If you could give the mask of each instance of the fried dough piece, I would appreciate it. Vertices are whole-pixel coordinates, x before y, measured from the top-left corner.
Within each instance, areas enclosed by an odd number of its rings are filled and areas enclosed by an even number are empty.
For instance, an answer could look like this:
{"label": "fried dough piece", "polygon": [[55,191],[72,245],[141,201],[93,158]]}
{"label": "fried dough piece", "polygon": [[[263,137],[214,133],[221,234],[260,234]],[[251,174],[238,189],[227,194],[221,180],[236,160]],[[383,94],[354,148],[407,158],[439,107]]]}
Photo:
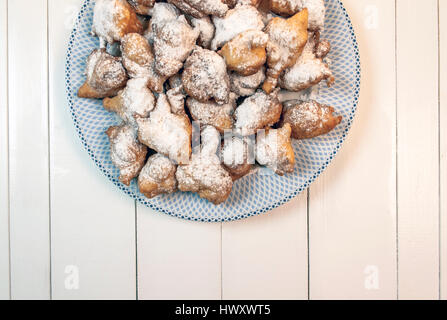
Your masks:
{"label": "fried dough piece", "polygon": [[176,163],[185,163],[189,160],[191,152],[191,142],[192,126],[186,114],[176,114],[172,112],[171,106],[170,102],[165,94],[159,94],[155,109],[150,114],[150,118],[136,118],[138,126],[138,134],[139,140],[150,148],[168,157]]}
{"label": "fried dough piece", "polygon": [[249,145],[246,140],[238,137],[232,137],[224,140],[223,147],[221,153],[221,157],[224,168],[229,172],[233,179],[235,181],[247,175],[252,169],[255,162],[253,149]]}
{"label": "fried dough piece", "polygon": [[187,117],[184,106],[185,106],[185,95],[183,92],[182,87],[178,87],[168,90],[166,93],[168,100],[169,103],[171,107],[171,112],[174,114],[181,116]]}
{"label": "fried dough piece", "polygon": [[86,65],[86,81],[81,87],[78,92],[78,96],[82,98],[102,98],[114,96],[123,88],[124,88],[128,79],[126,72],[121,62],[121,59],[108,54],[105,49],[96,49],[88,57]]}
{"label": "fried dough piece", "polygon": [[183,63],[190,54],[194,48],[196,40],[199,36],[199,31],[190,27],[184,16],[181,16],[176,19],[167,22],[155,30],[154,47],[154,51],[156,59],[155,68],[158,74],[168,77],[175,75],[183,66]]}
{"label": "fried dough piece", "polygon": [[[331,49],[331,45],[329,41],[327,40],[318,40],[318,43],[315,49],[315,56],[318,58],[324,59],[329,53]],[[318,37],[319,39],[319,36]]]}
{"label": "fried dough piece", "polygon": [[208,15],[224,16],[228,10],[228,6],[224,2],[220,0],[168,0],[169,3],[176,5],[179,9],[187,14],[192,16],[196,18],[202,18]]}
{"label": "fried dough piece", "polygon": [[106,132],[109,138],[111,147],[111,159],[113,163],[120,171],[120,175],[119,180],[124,184],[128,186],[130,185],[131,180],[137,177],[144,165],[147,153],[147,147],[138,142],[134,128],[128,125],[122,125],[120,126],[111,126]]}
{"label": "fried dough piece", "polygon": [[301,10],[303,6],[303,0],[269,0],[270,2],[270,10],[275,13],[287,17],[293,15]]}
{"label": "fried dough piece", "polygon": [[282,123],[290,123],[292,130],[292,137],[295,139],[309,139],[326,134],[333,130],[336,126],[340,124],[342,120],[342,116],[334,116],[335,109],[331,106],[323,105],[313,100],[305,102],[297,100],[292,100],[284,103],[285,107],[284,110]]}
{"label": "fried dough piece", "polygon": [[215,52],[198,47],[196,48],[186,61],[182,77],[183,86],[188,95],[201,102],[206,102],[211,99],[214,98],[218,104],[223,104],[228,103],[230,90],[229,76],[228,75],[224,59]]}
{"label": "fried dough piece", "polygon": [[144,35],[150,43],[153,43],[155,31],[159,29],[165,23],[169,21],[177,19],[181,14],[177,7],[173,5],[168,3],[156,2],[150,12],[151,17],[148,28],[145,32]]}
{"label": "fried dough piece", "polygon": [[123,64],[131,78],[146,78],[148,87],[154,91],[159,93],[163,91],[163,85],[166,81],[168,77],[158,74],[155,68],[155,59],[150,45],[146,38],[137,33],[130,33],[123,37],[121,44],[121,49],[123,61]]}
{"label": "fried dough piece", "polygon": [[177,181],[175,175],[177,167],[170,159],[160,154],[155,154],[149,158],[146,164],[143,168],[138,179],[138,184],[140,192],[148,198],[153,198],[162,194],[169,194],[175,192],[177,189]]}
{"label": "fried dough piece", "polygon": [[309,40],[304,49],[302,54],[298,59],[294,65],[284,71],[284,72],[280,77],[279,84],[281,88],[291,91],[301,91],[319,83],[323,80],[326,80],[327,86],[329,87],[334,83],[335,79],[332,72],[327,64],[323,62],[322,58],[330,51],[330,45],[328,41],[321,42],[317,41],[320,36],[316,35],[309,38]]}
{"label": "fried dough piece", "polygon": [[264,91],[259,91],[255,94],[245,99],[243,103],[236,109],[234,116],[236,120],[235,124],[236,132],[244,136],[255,134],[259,130],[273,125],[279,121],[282,113],[282,105],[278,98],[279,88],[268,95]]}
{"label": "fried dough piece", "polygon": [[222,166],[216,153],[221,143],[221,138],[219,133],[213,126],[206,126],[201,133],[201,137],[202,143],[200,153],[193,154],[191,162],[185,165],[180,165],[177,170],[176,177],[178,181],[179,190],[186,192],[196,192],[201,197],[210,201],[216,205],[220,204],[227,200],[232,190],[233,181],[230,175]]}
{"label": "fried dough piece", "polygon": [[202,18],[198,18],[190,17],[189,20],[191,25],[200,32],[197,44],[204,48],[209,49],[211,44],[211,42],[214,36],[215,30],[214,24],[211,21],[210,17],[207,16]]}
{"label": "fried dough piece", "polygon": [[237,5],[241,4],[242,5],[251,5],[255,7],[258,7],[262,0],[224,0],[222,1],[230,7],[228,8],[233,8]]}
{"label": "fried dough piece", "polygon": [[154,96],[147,86],[147,80],[143,78],[136,78],[128,81],[124,90],[120,91],[116,97],[112,98],[105,98],[103,101],[103,105],[106,110],[117,113],[120,118],[126,123],[136,127],[135,116],[146,118],[154,108],[155,104],[155,100]]}
{"label": "fried dough piece", "polygon": [[271,169],[277,174],[282,176],[287,173],[293,173],[295,165],[295,158],[293,148],[291,142],[291,136],[292,130],[290,124],[286,123],[281,129],[267,129],[264,134],[258,134],[256,142],[256,159],[258,163]]}
{"label": "fried dough piece", "polygon": [[183,87],[182,78],[180,74],[177,74],[168,79],[170,89],[179,88],[182,90],[183,90]]}
{"label": "fried dough piece", "polygon": [[273,18],[266,27],[265,32],[269,35],[270,39],[267,45],[267,58],[268,62],[267,78],[263,86],[265,92],[270,93],[277,85],[278,78],[283,71],[294,64],[301,54],[308,39],[307,25],[308,13],[307,9],[303,9],[303,10],[287,20],[279,17]]}
{"label": "fried dough piece", "polygon": [[284,16],[290,16],[295,14],[305,8],[307,8],[309,12],[309,20],[308,26],[309,30],[315,31],[320,30],[324,28],[325,13],[325,9],[324,0],[270,0],[270,9],[275,13]]}
{"label": "fried dough piece", "polygon": [[[92,33],[98,36],[103,41],[107,41],[110,45],[116,41],[120,41],[125,34],[130,33],[143,33],[143,28],[135,12],[126,0],[97,0],[94,9]],[[105,47],[105,43],[102,43],[101,47]]]}
{"label": "fried dough piece", "polygon": [[237,97],[234,93],[230,93],[229,102],[223,105],[220,105],[213,101],[201,102],[193,98],[188,98],[186,103],[192,117],[196,121],[200,121],[202,124],[214,126],[219,132],[224,133],[225,130],[229,130],[233,128],[234,123],[233,114],[236,107],[236,101]]}
{"label": "fried dough piece", "polygon": [[155,2],[155,0],[128,0],[129,3],[136,12],[137,13],[141,15],[149,15],[150,9],[154,6]]}
{"label": "fried dough piece", "polygon": [[242,76],[234,72],[230,73],[230,77],[231,91],[235,93],[240,96],[249,96],[254,94],[259,86],[264,82],[265,78],[265,68],[263,65],[259,71],[253,75],[247,76]]}
{"label": "fried dough piece", "polygon": [[266,63],[266,46],[269,39],[268,35],[261,31],[255,30],[247,30],[226,43],[218,53],[225,59],[228,69],[236,72],[243,76],[249,76],[254,74]]}
{"label": "fried dough piece", "polygon": [[229,41],[242,32],[249,30],[256,30],[261,31],[264,27],[262,16],[255,7],[248,5],[241,5],[229,10],[224,17],[212,17],[216,29],[214,37],[211,44],[211,49],[215,51]]}

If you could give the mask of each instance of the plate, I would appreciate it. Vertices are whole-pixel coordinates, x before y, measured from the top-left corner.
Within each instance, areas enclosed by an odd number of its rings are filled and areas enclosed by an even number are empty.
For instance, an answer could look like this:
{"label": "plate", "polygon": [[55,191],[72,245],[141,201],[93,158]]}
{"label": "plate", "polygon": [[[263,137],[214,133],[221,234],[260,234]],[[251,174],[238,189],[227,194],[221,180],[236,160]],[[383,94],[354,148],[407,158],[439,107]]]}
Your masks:
{"label": "plate", "polygon": [[271,174],[266,170],[260,170],[235,182],[231,196],[225,203],[216,206],[195,194],[178,192],[170,195],[160,196],[154,199],[147,199],[139,191],[135,181],[128,187],[118,181],[119,172],[111,162],[109,141],[105,133],[107,128],[118,123],[115,116],[103,109],[101,101],[77,98],[77,90],[85,80],[85,62],[92,50],[99,47],[99,40],[90,34],[92,23],[94,0],[85,0],[83,4],[70,38],[66,58],[66,87],[70,111],[77,131],[83,145],[94,162],[105,175],[112,182],[127,195],[153,209],[177,217],[195,221],[212,222],[231,221],[265,213],[288,202],[308,187],[323,171],[334,158],[346,137],[353,121],[358,101],[360,86],[360,58],[355,34],[349,17],[341,1],[337,0],[325,0],[326,8],[325,30],[322,35],[322,39],[328,39],[332,45],[332,50],[328,57],[337,82],[330,88],[320,86],[317,100],[322,103],[334,106],[337,113],[343,116],[343,122],[329,134],[305,141],[294,141],[294,147],[297,163],[295,173],[283,177]]}

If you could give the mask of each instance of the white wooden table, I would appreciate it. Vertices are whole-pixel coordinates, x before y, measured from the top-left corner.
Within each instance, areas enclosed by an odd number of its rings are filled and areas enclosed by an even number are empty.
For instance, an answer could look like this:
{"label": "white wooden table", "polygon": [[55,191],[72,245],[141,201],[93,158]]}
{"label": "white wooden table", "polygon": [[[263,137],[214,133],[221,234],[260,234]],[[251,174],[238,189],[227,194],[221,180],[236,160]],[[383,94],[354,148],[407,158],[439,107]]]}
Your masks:
{"label": "white wooden table", "polygon": [[346,143],[333,163],[309,190],[288,204],[266,215],[239,222],[222,224],[191,223],[153,212],[125,196],[102,175],[83,149],[75,132],[66,101],[64,81],[64,65],[67,40],[82,0],[0,0],[0,298],[9,299],[165,299],[351,299],[430,299],[447,298],[447,0],[344,0],[355,27],[361,49],[362,67],[361,99],[356,119]]}

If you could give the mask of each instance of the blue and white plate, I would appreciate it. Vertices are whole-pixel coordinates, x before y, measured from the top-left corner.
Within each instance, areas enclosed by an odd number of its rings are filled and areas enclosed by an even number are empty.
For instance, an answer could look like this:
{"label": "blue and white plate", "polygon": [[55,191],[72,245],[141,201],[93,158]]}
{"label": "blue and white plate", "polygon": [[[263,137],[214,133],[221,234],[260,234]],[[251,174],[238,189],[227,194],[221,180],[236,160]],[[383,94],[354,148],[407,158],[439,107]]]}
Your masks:
{"label": "blue and white plate", "polygon": [[83,144],[92,159],[105,175],[126,194],[147,206],[170,215],[194,221],[215,222],[236,220],[267,212],[289,201],[308,187],[322,172],[332,160],[341,146],[349,130],[355,114],[360,88],[360,61],[358,47],[354,31],[349,17],[340,0],[325,0],[327,12],[323,37],[331,42],[332,50],[329,56],[336,81],[331,88],[321,87],[317,101],[334,106],[338,114],[343,115],[343,121],[337,128],[327,135],[313,139],[294,143],[297,166],[295,173],[283,176],[260,174],[253,174],[245,177],[235,183],[231,197],[223,204],[216,206],[192,193],[178,193],[162,196],[149,200],[140,193],[135,180],[129,188],[118,181],[119,172],[113,165],[110,159],[109,143],[105,132],[108,127],[117,124],[115,116],[103,109],[101,101],[77,98],[77,90],[85,80],[84,72],[86,59],[92,50],[99,47],[99,40],[90,34],[92,22],[94,0],[85,0],[70,38],[67,55],[66,68],[66,86],[70,108],[75,126]]}

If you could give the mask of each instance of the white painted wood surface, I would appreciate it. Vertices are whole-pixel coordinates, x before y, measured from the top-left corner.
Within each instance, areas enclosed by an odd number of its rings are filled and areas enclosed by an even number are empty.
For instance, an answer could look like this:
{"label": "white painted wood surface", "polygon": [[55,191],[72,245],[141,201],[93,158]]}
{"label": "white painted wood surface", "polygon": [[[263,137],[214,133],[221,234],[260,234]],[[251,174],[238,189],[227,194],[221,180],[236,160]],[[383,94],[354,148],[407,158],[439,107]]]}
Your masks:
{"label": "white painted wood surface", "polygon": [[7,36],[7,0],[0,0],[0,43],[2,44],[0,48],[0,299],[9,299],[9,236],[9,214],[8,173],[8,109],[7,70],[7,45],[8,41]]}
{"label": "white painted wood surface", "polygon": [[137,222],[138,228],[138,285],[139,299],[221,299],[221,227],[219,223],[207,224],[184,221],[155,212],[138,204],[137,208],[138,214]]}
{"label": "white painted wood surface", "polygon": [[395,63],[394,2],[387,0],[373,1],[343,1],[353,21],[358,39],[362,64],[361,99],[353,126],[345,144],[334,162],[310,189],[310,213],[309,217],[310,233],[310,299],[380,299],[396,299],[396,220],[395,101]]}
{"label": "white painted wood surface", "polygon": [[439,74],[440,78],[440,145],[440,192],[440,209],[441,216],[440,223],[441,242],[440,240],[441,263],[440,273],[441,279],[441,298],[447,301],[447,2],[444,0],[439,0],[439,18],[440,24],[439,28],[440,36],[440,70]]}
{"label": "white painted wood surface", "polygon": [[222,271],[223,299],[308,299],[308,280],[307,263],[308,259],[307,240],[307,194],[305,192],[292,201],[264,216],[250,218],[246,221],[223,224],[222,245]]}
{"label": "white painted wood surface", "polygon": [[[9,35],[9,46],[0,45],[0,298],[9,299],[9,277],[11,277],[11,298],[66,299],[282,299],[349,299],[439,298],[439,289],[443,298],[447,298],[447,177],[446,158],[447,146],[446,37],[447,4],[445,0],[439,0],[440,22],[438,35],[438,1],[392,0],[343,0],[353,22],[360,45],[362,64],[362,89],[358,114],[346,143],[332,165],[311,188],[309,202],[306,193],[270,214],[227,224],[209,224],[186,222],[163,215],[136,204],[108,182],[90,160],[76,136],[65,97],[63,68],[68,37],[82,0],[0,0],[0,43],[4,44]],[[11,270],[9,270],[9,245],[11,249]],[[9,122],[6,106],[9,93]],[[11,218],[8,222],[8,199]],[[415,34],[420,44],[414,45]]]}
{"label": "white painted wood surface", "polygon": [[359,41],[362,64],[362,78],[361,97],[355,121],[344,146],[334,162],[317,182],[310,189],[310,213],[309,217],[310,233],[310,298],[315,299],[374,299],[379,298],[392,299],[396,298],[396,181],[395,87],[395,65],[394,2],[386,0],[344,2],[351,15]]}
{"label": "white painted wood surface", "polygon": [[9,126],[10,226],[11,264],[11,293],[13,299],[31,298],[40,299],[50,299],[50,258],[49,183],[48,132],[48,86],[47,13],[46,0],[15,0],[8,2],[8,26],[9,44],[8,48],[9,74]]}
{"label": "white painted wood surface", "polygon": [[51,160],[50,173],[51,196],[52,290],[54,299],[136,299],[136,265],[135,204],[133,200],[122,195],[121,191],[112,184],[102,175],[98,173],[98,169],[82,149],[71,119],[65,92],[64,70],[67,40],[69,36],[82,1],[78,0],[49,0],[49,47],[50,137],[50,156]]}
{"label": "white painted wood surface", "polygon": [[[438,2],[434,0],[426,0],[422,6],[418,0],[397,0],[397,76],[398,180],[398,243],[399,299],[435,299],[439,297],[439,159],[438,84]],[[424,21],[424,23],[415,23],[415,21]]]}

